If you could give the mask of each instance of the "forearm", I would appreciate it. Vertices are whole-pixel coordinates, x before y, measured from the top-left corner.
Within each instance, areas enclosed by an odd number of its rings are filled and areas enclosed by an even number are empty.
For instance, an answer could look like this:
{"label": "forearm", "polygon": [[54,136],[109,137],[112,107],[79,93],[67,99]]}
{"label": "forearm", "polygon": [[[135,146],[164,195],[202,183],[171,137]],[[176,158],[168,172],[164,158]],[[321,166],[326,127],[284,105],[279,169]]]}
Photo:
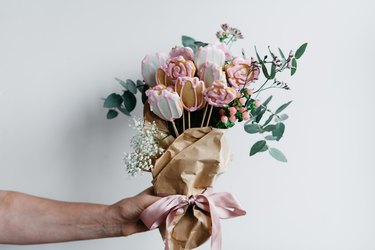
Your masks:
{"label": "forearm", "polygon": [[122,234],[122,225],[117,219],[117,215],[109,206],[97,204],[77,203],[63,202],[40,198],[20,193],[0,191],[0,243],[11,244],[33,244],[42,243],[59,242],[119,236]]}

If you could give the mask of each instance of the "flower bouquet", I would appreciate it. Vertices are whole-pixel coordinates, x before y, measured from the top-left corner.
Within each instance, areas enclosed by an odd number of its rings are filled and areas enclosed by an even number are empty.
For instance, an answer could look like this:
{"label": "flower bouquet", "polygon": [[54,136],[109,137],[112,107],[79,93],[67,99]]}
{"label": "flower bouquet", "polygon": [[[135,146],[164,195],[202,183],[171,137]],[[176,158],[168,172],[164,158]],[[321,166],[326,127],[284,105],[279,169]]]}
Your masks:
{"label": "flower bouquet", "polygon": [[[257,98],[264,90],[277,88],[289,90],[288,84],[275,78],[281,72],[289,70],[291,75],[296,74],[297,64],[307,46],[307,42],[300,46],[294,54],[291,50],[286,57],[282,50],[278,49],[279,56],[269,48],[269,55],[261,57],[255,48],[256,58],[248,58],[242,49],[242,56],[233,56],[230,51],[232,44],[243,36],[239,30],[224,23],[216,34],[219,42],[212,44],[199,41],[187,36],[182,36],[182,46],[172,48],[169,54],[157,53],[146,55],[141,64],[143,80],[133,81],[116,79],[125,88],[122,94],[112,93],[104,100],[104,107],[109,109],[107,115],[108,120],[114,118],[120,113],[130,116],[137,103],[136,94],[140,91],[144,108],[144,119],[134,119],[134,128],[138,131],[131,141],[133,152],[125,154],[124,161],[128,174],[134,176],[145,171],[152,172],[154,191],[156,195],[164,197],[144,211],[141,219],[150,229],[158,227],[165,242],[166,249],[176,250],[197,248],[211,237],[211,249],[221,249],[220,219],[236,217],[246,213],[234,196],[229,193],[214,193],[212,188],[217,177],[226,171],[230,158],[230,150],[225,137],[225,130],[232,127],[237,123],[244,121],[244,129],[248,134],[262,134],[265,138],[254,143],[250,150],[250,156],[260,152],[268,151],[272,157],[283,162],[287,161],[285,155],[268,143],[281,140],[285,130],[284,122],[288,117],[283,111],[291,102],[285,103],[273,112],[268,108],[272,95],[262,102]],[[266,121],[261,120],[268,113]],[[256,83],[262,79],[261,85]]]}

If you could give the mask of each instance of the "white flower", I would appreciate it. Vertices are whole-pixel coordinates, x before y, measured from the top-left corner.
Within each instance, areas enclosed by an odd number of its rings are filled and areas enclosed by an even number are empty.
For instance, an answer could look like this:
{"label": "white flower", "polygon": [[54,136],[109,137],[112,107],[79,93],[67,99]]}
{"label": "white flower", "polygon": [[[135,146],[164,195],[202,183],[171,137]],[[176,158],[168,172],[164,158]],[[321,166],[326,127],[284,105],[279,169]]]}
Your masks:
{"label": "white flower", "polygon": [[149,171],[153,168],[152,162],[152,158],[156,158],[162,154],[166,150],[159,146],[159,141],[163,139],[166,135],[166,133],[159,130],[156,126],[155,122],[151,123],[146,123],[141,119],[137,118],[133,118],[134,125],[129,125],[137,131],[136,135],[132,137],[130,144],[134,151],[131,153],[126,153],[123,159],[125,164],[126,169],[128,174],[132,176],[137,176],[143,171]]}

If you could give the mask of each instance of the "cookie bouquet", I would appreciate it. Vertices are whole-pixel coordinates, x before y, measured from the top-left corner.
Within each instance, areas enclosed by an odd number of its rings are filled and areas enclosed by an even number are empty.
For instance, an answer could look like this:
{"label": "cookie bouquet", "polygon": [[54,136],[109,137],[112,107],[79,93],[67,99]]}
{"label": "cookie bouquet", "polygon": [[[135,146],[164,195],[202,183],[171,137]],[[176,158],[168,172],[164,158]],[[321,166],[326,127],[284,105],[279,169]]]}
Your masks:
{"label": "cookie bouquet", "polygon": [[211,249],[221,249],[220,219],[231,218],[247,213],[231,193],[214,193],[213,188],[215,180],[226,171],[230,158],[230,149],[225,137],[225,131],[243,121],[245,133],[260,134],[264,139],[256,141],[250,148],[249,156],[268,151],[271,156],[280,161],[287,162],[286,157],[280,150],[270,145],[280,140],[285,132],[285,121],[288,117],[283,111],[291,102],[285,103],[274,111],[268,108],[272,95],[263,101],[258,98],[259,94],[268,89],[290,90],[288,83],[278,80],[279,73],[287,71],[294,75],[297,69],[297,63],[307,47],[307,42],[300,46],[295,52],[291,51],[286,56],[280,48],[276,54],[268,47],[268,55],[260,56],[255,47],[255,57],[248,57],[243,49],[241,55],[233,55],[230,51],[232,44],[243,37],[241,31],[224,23],[217,33],[218,43],[205,43],[186,36],[182,36],[182,46],[173,47],[169,54],[157,53],[146,55],[141,64],[143,80],[116,80],[125,88],[121,94],[113,93],[104,100],[104,107],[108,108],[107,119],[113,119],[120,113],[130,116],[137,103],[136,93],[141,93],[143,105],[143,119],[134,119],[133,125],[137,132],[131,140],[131,145],[134,151],[130,153],[125,153],[124,161],[128,174],[135,175],[144,172],[151,172],[155,194],[164,197],[144,211],[141,219],[150,229],[159,228],[167,249],[173,250],[192,249],[198,247],[211,237]]}

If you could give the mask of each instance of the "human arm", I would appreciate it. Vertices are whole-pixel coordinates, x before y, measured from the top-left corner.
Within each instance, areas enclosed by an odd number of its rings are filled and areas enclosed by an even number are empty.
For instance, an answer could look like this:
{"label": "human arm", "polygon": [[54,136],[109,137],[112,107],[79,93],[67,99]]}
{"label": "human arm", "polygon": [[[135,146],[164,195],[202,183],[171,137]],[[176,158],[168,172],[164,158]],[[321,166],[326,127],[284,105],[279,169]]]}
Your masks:
{"label": "human arm", "polygon": [[158,197],[152,195],[152,189],[150,188],[135,196],[124,199],[112,205],[85,203],[64,202],[37,197],[21,193],[8,191],[0,191],[0,244],[34,244],[82,240],[122,236],[126,236],[147,230],[144,224],[139,220],[139,216],[145,208],[159,199]]}

